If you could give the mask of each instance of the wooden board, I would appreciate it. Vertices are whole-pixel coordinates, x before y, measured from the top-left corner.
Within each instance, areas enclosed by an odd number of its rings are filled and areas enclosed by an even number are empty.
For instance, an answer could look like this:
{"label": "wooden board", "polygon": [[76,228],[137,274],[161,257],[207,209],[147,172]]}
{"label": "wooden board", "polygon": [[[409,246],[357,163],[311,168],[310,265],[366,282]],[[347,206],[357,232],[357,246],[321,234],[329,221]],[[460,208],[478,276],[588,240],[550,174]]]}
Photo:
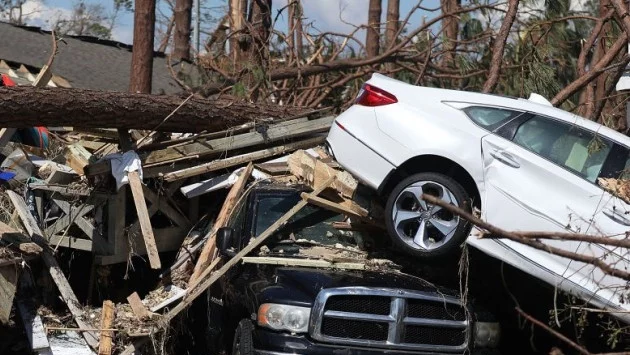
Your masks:
{"label": "wooden board", "polygon": [[150,317],[150,313],[146,307],[142,302],[137,292],[133,292],[132,294],[127,297],[127,300],[132,309],[133,312],[138,319],[139,320]]}
{"label": "wooden board", "polygon": [[167,181],[173,181],[227,168],[242,164],[283,154],[299,149],[303,149],[312,147],[325,142],[325,137],[322,136],[301,141],[261,150],[220,160],[216,160],[193,167],[164,174],[163,178]]}
{"label": "wooden board", "polygon": [[272,257],[244,257],[242,263],[275,265],[282,266],[299,266],[306,267],[329,268],[336,268],[350,270],[365,270],[366,266],[364,263],[341,262],[337,263],[324,260],[317,260],[298,258]]}
{"label": "wooden board", "polygon": [[226,151],[262,144],[268,144],[276,141],[298,137],[318,132],[323,132],[327,131],[334,120],[335,116],[328,116],[323,118],[307,121],[297,120],[284,122],[269,126],[265,132],[252,132],[219,138],[197,143],[197,142],[175,147],[155,151],[148,154],[143,163],[145,164],[162,163],[170,162],[176,159],[196,156],[201,157],[207,155],[224,153]]}
{"label": "wooden board", "polygon": [[[101,329],[110,329],[113,323],[115,315],[115,308],[113,302],[106,299],[103,303],[102,312],[101,325]],[[112,331],[101,331],[98,355],[111,355],[112,349],[113,335],[114,335]]]}
{"label": "wooden board", "polygon": [[[40,354],[45,353],[50,350],[50,345],[41,318],[37,313],[37,306],[31,297],[25,296],[17,300],[17,307],[24,326],[31,350]],[[25,274],[23,278],[20,282],[20,289],[26,294],[35,294],[36,291],[33,288],[33,282],[29,274]]]}
{"label": "wooden board", "polygon": [[129,183],[132,193],[142,233],[143,238],[150,264],[152,269],[161,269],[161,263],[152,228],[148,213],[142,186],[139,175],[137,171],[128,172]]}

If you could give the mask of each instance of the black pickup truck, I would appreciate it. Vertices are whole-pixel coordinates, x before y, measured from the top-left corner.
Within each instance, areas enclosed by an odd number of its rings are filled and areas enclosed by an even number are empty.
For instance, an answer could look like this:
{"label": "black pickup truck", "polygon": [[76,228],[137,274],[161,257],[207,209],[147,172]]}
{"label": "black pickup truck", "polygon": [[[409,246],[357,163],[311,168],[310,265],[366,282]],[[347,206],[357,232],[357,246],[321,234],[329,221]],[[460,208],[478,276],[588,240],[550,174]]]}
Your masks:
{"label": "black pickup truck", "polygon": [[[312,205],[307,205],[266,241],[262,247],[229,272],[209,290],[209,340],[214,351],[245,355],[250,354],[278,355],[289,354],[498,354],[499,325],[487,315],[482,319],[471,305],[463,307],[455,292],[443,289],[424,280],[401,272],[390,264],[372,258],[385,250],[379,243],[389,240],[381,234],[353,231],[342,228],[344,216]],[[245,246],[297,203],[304,189],[299,186],[259,185],[249,189],[235,210],[227,228],[220,229],[217,238],[218,250],[224,258],[229,258]]]}

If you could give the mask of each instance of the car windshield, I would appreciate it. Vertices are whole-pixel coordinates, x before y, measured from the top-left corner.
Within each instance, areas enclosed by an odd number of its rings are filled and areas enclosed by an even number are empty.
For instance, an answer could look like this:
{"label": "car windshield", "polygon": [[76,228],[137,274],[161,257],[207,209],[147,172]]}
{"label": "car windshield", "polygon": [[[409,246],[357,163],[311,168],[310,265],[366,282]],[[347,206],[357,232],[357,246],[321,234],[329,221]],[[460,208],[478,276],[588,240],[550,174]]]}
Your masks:
{"label": "car windshield", "polygon": [[[270,237],[266,244],[272,251],[281,249],[286,250],[285,245],[293,245],[297,247],[313,245],[337,246],[350,247],[365,249],[365,241],[367,237],[364,233],[339,229],[334,226],[334,222],[343,222],[345,218],[340,214],[308,204],[298,212],[283,226]],[[258,198],[256,209],[256,219],[254,223],[254,232],[257,237],[300,201],[300,197],[298,193],[286,195],[263,195]]]}

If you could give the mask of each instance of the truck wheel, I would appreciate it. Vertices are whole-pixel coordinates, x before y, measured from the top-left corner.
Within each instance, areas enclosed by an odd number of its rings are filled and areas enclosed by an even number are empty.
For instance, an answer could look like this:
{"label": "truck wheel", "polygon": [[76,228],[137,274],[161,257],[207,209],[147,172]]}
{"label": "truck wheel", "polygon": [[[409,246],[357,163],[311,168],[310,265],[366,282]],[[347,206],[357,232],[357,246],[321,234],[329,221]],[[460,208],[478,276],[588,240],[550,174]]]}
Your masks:
{"label": "truck wheel", "polygon": [[456,253],[465,241],[470,231],[470,227],[466,220],[455,215],[437,206],[429,204],[420,198],[423,193],[435,196],[442,200],[464,209],[470,211],[470,199],[468,194],[461,185],[446,175],[435,173],[418,173],[408,177],[397,184],[388,198],[385,211],[385,220],[388,233],[392,239],[393,244],[403,251],[419,258],[430,259]]}
{"label": "truck wheel", "polygon": [[253,355],[254,353],[253,337],[252,334],[254,329],[251,321],[247,319],[242,319],[239,323],[236,329],[234,337],[233,344],[232,355]]}

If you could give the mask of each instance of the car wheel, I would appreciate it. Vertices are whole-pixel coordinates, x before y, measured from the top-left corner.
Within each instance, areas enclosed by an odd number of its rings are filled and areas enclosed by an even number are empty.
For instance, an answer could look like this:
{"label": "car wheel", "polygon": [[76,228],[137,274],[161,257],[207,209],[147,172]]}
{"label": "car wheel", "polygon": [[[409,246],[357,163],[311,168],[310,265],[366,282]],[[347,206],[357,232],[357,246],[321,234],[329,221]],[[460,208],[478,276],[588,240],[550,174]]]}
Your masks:
{"label": "car wheel", "polygon": [[470,197],[463,187],[446,175],[435,173],[419,173],[408,177],[397,184],[388,198],[385,211],[385,219],[387,230],[394,244],[403,251],[414,256],[429,259],[443,256],[455,253],[466,239],[470,231],[470,226],[465,219],[459,217],[437,206],[429,204],[420,198],[423,193],[432,195],[470,212]]}
{"label": "car wheel", "polygon": [[239,323],[236,329],[233,342],[232,355],[254,355],[253,335],[252,337],[253,329],[253,325],[251,321],[247,319],[242,319]]}

